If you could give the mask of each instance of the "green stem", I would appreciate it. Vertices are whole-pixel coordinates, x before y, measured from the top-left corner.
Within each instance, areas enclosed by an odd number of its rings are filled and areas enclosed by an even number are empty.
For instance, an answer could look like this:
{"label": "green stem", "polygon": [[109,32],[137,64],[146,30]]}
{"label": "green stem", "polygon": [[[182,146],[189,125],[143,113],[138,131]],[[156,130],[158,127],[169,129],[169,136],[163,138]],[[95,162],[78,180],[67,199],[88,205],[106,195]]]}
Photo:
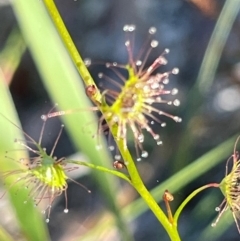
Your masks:
{"label": "green stem", "polygon": [[131,184],[131,181],[125,174],[115,170],[108,169],[108,168],[96,165],[94,165],[94,164],[82,161],[72,160],[68,160],[65,162],[70,163],[72,163],[78,165],[86,166],[90,168],[105,172],[119,177],[123,179]]}
{"label": "green stem", "polygon": [[[61,15],[60,15],[56,6],[53,0],[43,0],[48,11],[57,29],[59,34],[67,49],[69,54],[71,57],[76,67],[86,86],[92,85],[96,86],[94,81],[85,65],[83,60],[80,55],[68,31],[62,19]],[[99,91],[96,92],[94,99],[101,103],[101,95]]]}
{"label": "green stem", "polygon": [[218,188],[219,186],[219,184],[217,183],[212,183],[205,185],[197,189],[190,194],[181,204],[176,211],[174,217],[174,222],[177,227],[177,223],[179,216],[183,209],[190,200],[196,195],[200,192],[204,190],[205,189],[212,187],[214,187]]}
{"label": "green stem", "polygon": [[[131,181],[132,186],[135,188],[146,203],[167,232],[169,236],[172,241],[179,241],[181,240],[178,233],[176,226],[175,226],[171,224],[166,216],[153,197],[147,189],[143,183],[135,164],[128,150],[124,145],[124,143],[123,139],[116,140],[119,149],[121,153],[125,163],[126,167],[128,170]],[[111,130],[114,134],[115,130]]]}

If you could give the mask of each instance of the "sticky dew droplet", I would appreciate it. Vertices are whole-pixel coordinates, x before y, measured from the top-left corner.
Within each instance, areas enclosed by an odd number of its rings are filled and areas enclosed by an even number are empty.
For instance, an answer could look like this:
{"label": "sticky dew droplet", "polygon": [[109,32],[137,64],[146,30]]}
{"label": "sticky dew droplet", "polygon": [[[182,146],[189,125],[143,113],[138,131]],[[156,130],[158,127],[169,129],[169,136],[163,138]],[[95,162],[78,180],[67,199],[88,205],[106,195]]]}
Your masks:
{"label": "sticky dew droplet", "polygon": [[164,54],[169,54],[170,50],[167,48],[166,48],[163,53]]}
{"label": "sticky dew droplet", "polygon": [[44,121],[48,120],[47,119],[47,116],[45,115],[41,115],[41,119]]}
{"label": "sticky dew droplet", "polygon": [[136,160],[137,160],[138,163],[139,161],[140,163],[141,159],[139,156]]}
{"label": "sticky dew droplet", "polygon": [[136,62],[136,66],[141,66],[142,65],[142,61],[141,60],[137,60]]}
{"label": "sticky dew droplet", "polygon": [[135,25],[131,24],[132,25],[128,25],[128,31],[131,32],[135,31],[136,27]]}
{"label": "sticky dew droplet", "polygon": [[48,217],[45,221],[46,221],[47,224],[48,222],[49,224],[50,220]]}
{"label": "sticky dew droplet", "polygon": [[125,32],[131,32],[135,31],[136,27],[135,25],[131,24],[127,25],[124,25],[123,30]]}
{"label": "sticky dew droplet", "polygon": [[221,208],[217,207],[216,206],[215,211],[219,212],[221,210],[219,209]]}
{"label": "sticky dew droplet", "polygon": [[158,89],[160,85],[158,85],[160,84],[156,82],[152,84],[151,85],[151,89]]}
{"label": "sticky dew droplet", "polygon": [[151,132],[153,130],[148,126],[145,127],[148,132]]}
{"label": "sticky dew droplet", "polygon": [[141,143],[145,142],[144,141],[144,135],[142,134],[141,133],[138,137],[138,141]]}
{"label": "sticky dew droplet", "polygon": [[169,83],[169,79],[167,78],[166,77],[163,81],[162,80],[163,84],[165,84],[165,85]]}
{"label": "sticky dew droplet", "polygon": [[167,59],[162,56],[161,55],[158,59],[158,63],[161,65],[167,65],[168,62]]}
{"label": "sticky dew droplet", "polygon": [[113,146],[109,146],[109,150],[112,151],[114,151],[115,147]]}
{"label": "sticky dew droplet", "polygon": [[141,155],[143,158],[147,158],[148,156],[148,152],[146,151],[142,151]]}
{"label": "sticky dew droplet", "polygon": [[70,211],[68,209],[64,209],[64,213],[68,213]]}
{"label": "sticky dew droplet", "polygon": [[150,44],[150,45],[152,48],[156,48],[157,47],[159,42],[156,40],[152,40]]}
{"label": "sticky dew droplet", "polygon": [[84,61],[84,65],[85,63],[86,67],[89,67],[91,64],[91,59],[89,58],[85,58]]}
{"label": "sticky dew droplet", "polygon": [[162,141],[158,141],[157,144],[158,145],[162,145],[164,143]]}
{"label": "sticky dew droplet", "polygon": [[127,32],[128,30],[128,25],[124,25],[123,27],[123,31]]}
{"label": "sticky dew droplet", "polygon": [[115,114],[112,118],[113,121],[117,123],[119,121],[119,117],[116,115]]}
{"label": "sticky dew droplet", "polygon": [[128,46],[130,45],[130,41],[128,39],[125,43],[125,46],[129,47]]}
{"label": "sticky dew droplet", "polygon": [[149,34],[155,34],[157,31],[156,27],[150,27],[149,30]]}
{"label": "sticky dew droplet", "polygon": [[173,88],[171,91],[172,96],[173,95],[176,95],[178,93],[178,89],[177,88]]}
{"label": "sticky dew droplet", "polygon": [[166,127],[166,123],[164,122],[162,122],[161,125],[161,127]]}
{"label": "sticky dew droplet", "polygon": [[175,106],[179,106],[180,105],[180,101],[177,99],[176,98],[173,102],[173,103]]}
{"label": "sticky dew droplet", "polygon": [[181,122],[182,120],[183,119],[177,116],[175,116],[174,115],[173,120],[177,122]]}
{"label": "sticky dew droplet", "polygon": [[98,76],[100,79],[103,78],[103,73],[100,72],[99,74],[98,72]]}
{"label": "sticky dew droplet", "polygon": [[117,160],[121,160],[121,155],[116,155],[113,157]]}
{"label": "sticky dew droplet", "polygon": [[172,73],[172,74],[177,75],[179,73],[179,69],[177,68],[173,68]]}

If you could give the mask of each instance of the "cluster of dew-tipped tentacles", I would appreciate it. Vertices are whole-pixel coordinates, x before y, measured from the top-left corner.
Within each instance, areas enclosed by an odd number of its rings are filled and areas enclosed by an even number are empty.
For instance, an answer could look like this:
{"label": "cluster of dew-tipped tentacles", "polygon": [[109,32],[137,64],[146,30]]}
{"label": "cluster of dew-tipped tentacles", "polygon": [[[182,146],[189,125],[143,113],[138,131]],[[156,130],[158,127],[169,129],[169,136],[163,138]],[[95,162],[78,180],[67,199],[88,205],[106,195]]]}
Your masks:
{"label": "cluster of dew-tipped tentacles", "polygon": [[[232,213],[235,223],[239,233],[240,233],[240,228],[239,224],[240,216],[240,163],[239,154],[236,150],[236,147],[238,142],[240,138],[240,136],[238,136],[237,140],[234,147],[234,152],[232,156],[227,160],[226,168],[226,172],[225,176],[222,180],[219,185],[219,187],[225,197],[221,204],[215,209],[219,214],[215,222],[213,224],[212,222],[212,227],[215,227],[219,221],[225,211],[229,209]],[[228,172],[229,166],[230,161],[232,161],[232,167],[230,172]]]}
{"label": "cluster of dew-tipped tentacles", "polygon": [[[133,133],[137,152],[137,160],[141,160],[141,157],[147,158],[148,154],[143,148],[144,136],[142,130],[145,129],[150,133],[158,145],[162,144],[159,133],[158,135],[153,131],[151,126],[155,121],[161,124],[162,127],[166,126],[166,123],[161,121],[155,114],[168,116],[177,122],[182,122],[180,117],[171,115],[153,106],[155,104],[161,104],[165,103],[169,105],[173,105],[178,106],[181,102],[177,99],[171,101],[163,99],[164,95],[176,95],[179,91],[175,88],[171,90],[166,90],[165,87],[169,82],[169,74],[178,74],[179,70],[176,68],[168,72],[162,73],[155,73],[155,70],[159,67],[168,64],[165,55],[169,53],[169,49],[165,49],[163,53],[151,63],[149,67],[146,67],[147,60],[151,51],[158,46],[158,41],[148,39],[149,47],[134,59],[133,54],[133,42],[129,38],[125,43],[129,58],[128,65],[121,65],[117,63],[106,63],[106,67],[113,70],[119,81],[116,80],[102,73],[99,73],[99,78],[103,78],[114,84],[119,91],[108,89],[103,92],[103,94],[108,104],[106,109],[100,119],[101,123],[105,118],[107,121],[109,126],[117,124],[118,126],[118,130],[116,138],[118,140],[122,138],[124,141],[124,145],[127,149],[127,129],[129,126]],[[135,29],[135,25],[125,25],[123,30],[128,33],[132,33]],[[156,33],[156,28],[152,26],[149,30],[149,34],[152,35]],[[121,73],[118,69],[124,69],[127,73],[127,77]],[[141,152],[139,155],[139,148]]]}
{"label": "cluster of dew-tipped tentacles", "polygon": [[[64,126],[62,125],[58,135],[49,154],[47,152],[46,148],[42,148],[41,144],[45,128],[46,120],[44,120],[38,142],[32,138],[18,126],[2,114],[0,112],[0,115],[17,128],[21,130],[26,138],[26,141],[15,139],[15,142],[22,146],[35,156],[30,158],[28,156],[22,157],[18,160],[20,167],[16,169],[3,172],[0,173],[5,183],[9,177],[13,176],[17,178],[8,186],[8,190],[18,185],[17,193],[22,188],[30,190],[24,202],[25,205],[31,198],[37,207],[43,200],[47,200],[47,204],[42,213],[46,214],[46,222],[50,222],[50,214],[53,202],[56,198],[64,193],[65,199],[65,204],[64,213],[68,213],[68,206],[67,191],[68,185],[67,181],[70,180],[75,183],[84,188],[88,193],[92,192],[80,183],[70,178],[67,173],[78,168],[78,167],[71,164],[67,159],[63,158],[58,159],[58,158],[54,156],[54,152],[62,132]],[[6,158],[16,161],[16,160],[6,154]],[[0,197],[0,199],[6,195],[6,190]]]}
{"label": "cluster of dew-tipped tentacles", "polygon": [[[135,29],[135,25],[126,25],[122,28],[127,35],[128,39],[125,43],[129,58],[128,63],[124,65],[114,62],[105,64],[106,68],[111,69],[116,78],[99,72],[98,77],[111,83],[115,86],[115,89],[106,89],[102,91],[102,97],[100,102],[98,101],[95,107],[90,108],[95,111],[101,111],[102,115],[99,120],[99,126],[101,131],[117,126],[117,132],[114,137],[117,140],[123,139],[124,143],[124,147],[127,148],[127,130],[130,129],[133,133],[137,155],[137,160],[140,161],[142,156],[144,158],[148,157],[148,152],[143,149],[144,136],[143,131],[144,129],[151,134],[157,145],[162,145],[160,135],[154,132],[151,126],[157,121],[162,127],[166,127],[166,123],[161,121],[158,117],[163,115],[171,118],[177,122],[181,122],[182,118],[170,114],[157,108],[154,104],[163,104],[179,106],[180,102],[178,99],[170,100],[163,98],[167,95],[177,95],[178,89],[174,88],[169,90],[164,87],[169,83],[169,76],[172,74],[176,75],[179,71],[178,68],[174,68],[170,71],[162,73],[156,73],[156,70],[160,67],[167,64],[165,55],[169,53],[169,49],[165,49],[163,53],[159,56],[147,67],[147,64],[149,56],[152,50],[158,46],[158,41],[151,37],[157,32],[155,27],[149,28],[149,37],[139,52],[138,56],[134,59],[133,52],[133,37]],[[94,85],[86,86],[86,94],[96,103],[94,96],[97,89]],[[75,110],[68,110],[55,112],[43,117],[44,119],[71,113]],[[87,66],[91,65],[91,59],[84,59]],[[114,159],[120,159],[121,155],[116,155]],[[113,151],[113,145],[109,148]]]}

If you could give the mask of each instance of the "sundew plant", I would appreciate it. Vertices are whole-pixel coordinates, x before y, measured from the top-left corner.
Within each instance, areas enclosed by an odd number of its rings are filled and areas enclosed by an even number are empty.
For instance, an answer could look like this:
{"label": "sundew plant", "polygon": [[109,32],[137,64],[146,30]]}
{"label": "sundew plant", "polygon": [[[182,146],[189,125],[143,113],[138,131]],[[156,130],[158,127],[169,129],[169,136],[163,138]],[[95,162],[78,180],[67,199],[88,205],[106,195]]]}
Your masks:
{"label": "sundew plant", "polygon": [[[237,240],[240,234],[240,187],[239,132],[239,73],[238,55],[226,60],[234,52],[238,53],[240,48],[236,42],[237,34],[233,27],[239,24],[240,1],[184,1],[172,0],[172,6],[169,2],[155,3],[127,3],[128,9],[121,9],[123,3],[115,3],[107,10],[106,3],[91,1],[18,0],[12,0],[10,5],[16,17],[19,30],[13,28],[0,52],[0,128],[1,138],[0,151],[1,205],[0,240],[83,240],[121,240],[125,241],[160,240]],[[14,94],[14,83],[26,49],[30,52],[50,101],[43,100],[42,108],[38,109],[37,117],[33,118],[26,114],[27,123],[22,127],[17,117],[18,99]],[[193,14],[192,22],[200,16],[212,26],[210,32],[207,27],[194,29],[199,36],[208,31],[208,39],[203,41],[190,39],[185,50],[178,48],[182,43],[172,44],[174,38],[184,42],[180,31],[181,21],[173,13],[183,15],[184,10]],[[87,29],[87,19],[93,23],[105,9],[108,13],[109,28]],[[65,14],[74,11],[79,8],[81,22],[77,33],[69,23],[77,17]],[[162,23],[168,18],[173,27],[173,31],[157,21],[155,16],[162,16]],[[186,74],[195,62],[199,62],[198,74]],[[26,87],[19,84],[17,88],[27,96],[31,94]],[[138,24],[137,17],[144,13],[148,16]],[[102,55],[104,47],[109,50],[107,56]],[[67,133],[72,144],[64,142]],[[79,154],[68,156],[74,148]],[[36,93],[40,92],[41,87],[35,85]],[[108,40],[113,35],[116,41]],[[197,41],[199,51],[193,42]],[[120,12],[126,17],[118,17]],[[160,5],[164,11],[157,9]]]}

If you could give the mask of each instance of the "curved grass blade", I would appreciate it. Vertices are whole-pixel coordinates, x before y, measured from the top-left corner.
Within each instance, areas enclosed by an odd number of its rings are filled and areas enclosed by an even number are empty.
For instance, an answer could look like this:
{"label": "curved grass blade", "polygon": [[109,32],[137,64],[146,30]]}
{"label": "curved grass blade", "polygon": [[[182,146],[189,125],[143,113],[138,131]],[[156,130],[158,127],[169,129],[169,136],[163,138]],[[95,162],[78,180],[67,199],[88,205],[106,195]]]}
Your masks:
{"label": "curved grass blade", "polygon": [[[81,80],[68,55],[47,14],[42,1],[28,0],[30,1],[21,0],[11,2],[12,4],[28,46],[32,54],[46,88],[50,95],[53,101],[58,103],[61,110],[85,107],[90,105],[85,93],[85,89],[81,83]],[[108,153],[105,148],[99,151],[95,148],[97,144],[97,140],[92,138],[87,132],[84,136],[83,129],[87,124],[95,118],[91,112],[84,112],[79,114],[75,114],[70,116],[63,116],[64,123],[76,147],[84,152],[95,165],[111,166],[111,162]],[[114,190],[117,190],[118,185],[117,180],[110,176],[96,171],[93,172],[99,186],[102,191],[110,209],[115,215],[117,224],[122,232],[123,240],[132,240],[128,232],[116,203]],[[90,129],[97,130],[97,126],[92,125]],[[45,36],[48,36],[47,41]]]}
{"label": "curved grass blade", "polygon": [[[46,227],[43,221],[42,217],[38,211],[34,206],[34,202],[30,201],[24,205],[28,192],[25,190],[17,191],[20,187],[16,184],[14,187],[9,190],[10,199],[11,203],[14,208],[16,212],[16,217],[25,239],[35,241],[50,240],[47,234]],[[5,159],[5,153],[7,150],[11,150],[15,149],[14,140],[17,137],[21,138],[22,134],[21,131],[8,123],[5,119],[1,118],[0,121],[0,131],[1,135],[0,146],[0,159],[1,157],[0,165],[1,171],[10,170],[16,168],[16,163]],[[2,72],[0,72],[0,89],[1,103],[5,103],[0,106],[0,112],[6,116],[7,116],[16,123],[20,125],[16,114],[14,105],[11,98],[8,88],[5,83],[5,80],[3,76]],[[23,153],[21,152],[14,152],[12,157],[17,160],[21,158]],[[9,182],[14,181],[14,179],[8,178]]]}
{"label": "curved grass blade", "polygon": [[11,236],[11,235],[7,233],[7,232],[4,228],[0,226],[0,240],[9,241],[14,241],[14,240]]}
{"label": "curved grass blade", "polygon": [[210,88],[214,80],[216,71],[223,49],[238,13],[240,9],[240,0],[233,1],[231,0],[227,0],[225,3],[217,22],[209,42],[201,65],[197,79],[195,84],[191,90],[188,97],[186,113],[183,124],[184,128],[182,136],[179,142],[179,146],[174,156],[175,161],[178,165],[175,164],[178,168],[186,165],[191,157],[193,140],[189,124],[189,120],[195,115],[200,106],[203,101],[204,96]]}

